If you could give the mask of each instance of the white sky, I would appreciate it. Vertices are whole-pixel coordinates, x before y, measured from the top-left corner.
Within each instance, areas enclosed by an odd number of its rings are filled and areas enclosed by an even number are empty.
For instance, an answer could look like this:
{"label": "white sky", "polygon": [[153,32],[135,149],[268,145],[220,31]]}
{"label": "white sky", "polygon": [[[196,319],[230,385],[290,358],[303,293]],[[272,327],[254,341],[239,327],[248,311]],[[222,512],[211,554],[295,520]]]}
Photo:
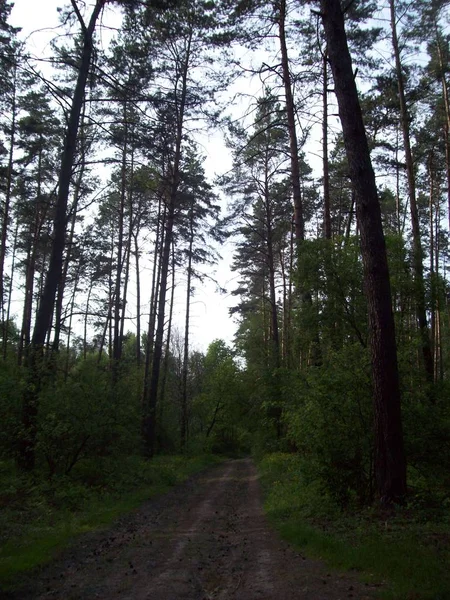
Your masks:
{"label": "white sky", "polygon": [[[205,350],[211,341],[219,337],[231,343],[236,327],[227,310],[237,301],[228,294],[222,295],[216,292],[216,286],[210,281],[202,285],[198,282],[193,282],[196,292],[192,299],[190,336],[192,349]],[[23,28],[20,37],[27,40],[29,51],[38,58],[50,53],[49,41],[57,35],[58,17],[57,8],[68,4],[60,0],[14,0],[14,6],[10,21],[12,25]],[[211,181],[217,173],[227,171],[231,166],[231,157],[223,142],[220,134],[212,132],[208,138],[203,137],[201,141],[203,152],[206,156],[205,167],[206,172]],[[211,274],[223,288],[229,291],[235,286],[233,280],[237,274],[230,271],[229,265],[231,261],[232,249],[229,244],[219,249],[223,259]],[[183,334],[184,328],[184,307],[185,291],[182,280],[178,286],[178,292],[174,307],[175,325]],[[111,8],[108,8],[103,20],[111,19]],[[146,290],[144,289],[141,297],[145,298]],[[146,326],[144,317],[142,325]],[[21,310],[16,306],[17,313]]]}

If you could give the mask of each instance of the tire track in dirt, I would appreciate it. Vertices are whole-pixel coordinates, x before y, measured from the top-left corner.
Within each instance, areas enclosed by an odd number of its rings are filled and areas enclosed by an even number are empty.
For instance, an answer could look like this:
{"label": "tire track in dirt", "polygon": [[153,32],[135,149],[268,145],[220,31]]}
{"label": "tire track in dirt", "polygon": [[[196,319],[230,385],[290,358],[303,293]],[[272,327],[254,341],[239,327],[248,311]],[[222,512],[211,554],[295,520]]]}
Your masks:
{"label": "tire track in dirt", "polygon": [[250,458],[228,462],[196,476],[159,499],[150,501],[137,511],[125,517],[107,532],[98,532],[82,539],[55,562],[34,575],[18,593],[10,597],[16,600],[88,600],[92,599],[115,600],[342,600],[349,598],[364,600],[373,598],[375,589],[358,581],[350,575],[331,575],[320,562],[307,559],[280,540],[268,525],[262,510],[261,495],[255,467]]}

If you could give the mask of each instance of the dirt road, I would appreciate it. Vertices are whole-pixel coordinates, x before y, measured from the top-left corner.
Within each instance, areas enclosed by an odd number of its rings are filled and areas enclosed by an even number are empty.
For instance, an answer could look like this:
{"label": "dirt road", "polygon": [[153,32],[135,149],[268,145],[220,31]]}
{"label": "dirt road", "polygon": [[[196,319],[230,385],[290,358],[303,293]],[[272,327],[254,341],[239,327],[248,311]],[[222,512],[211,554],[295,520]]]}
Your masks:
{"label": "dirt road", "polygon": [[146,503],[141,509],[125,517],[111,529],[83,538],[55,563],[45,568],[14,599],[107,600],[298,600],[334,600],[352,598],[360,600],[373,598],[373,589],[348,576],[333,575],[320,563],[305,558],[281,541],[268,525],[262,512],[260,492],[255,467],[250,459],[227,462],[193,478],[159,499]]}

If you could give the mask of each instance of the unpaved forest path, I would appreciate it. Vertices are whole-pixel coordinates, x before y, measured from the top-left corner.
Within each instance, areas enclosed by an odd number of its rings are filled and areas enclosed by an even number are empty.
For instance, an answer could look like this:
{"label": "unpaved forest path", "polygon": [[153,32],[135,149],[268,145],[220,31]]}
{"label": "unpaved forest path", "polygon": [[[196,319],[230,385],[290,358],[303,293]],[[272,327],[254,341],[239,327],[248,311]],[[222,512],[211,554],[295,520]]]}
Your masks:
{"label": "unpaved forest path", "polygon": [[250,459],[229,461],[193,477],[164,496],[147,503],[137,511],[125,517],[109,530],[83,537],[55,563],[46,567],[14,597],[18,599],[105,600],[125,599],[130,600],[277,600],[366,599],[373,598],[374,589],[349,576],[332,575],[320,562],[307,559],[281,541],[268,525],[262,511],[260,491],[254,464]]}

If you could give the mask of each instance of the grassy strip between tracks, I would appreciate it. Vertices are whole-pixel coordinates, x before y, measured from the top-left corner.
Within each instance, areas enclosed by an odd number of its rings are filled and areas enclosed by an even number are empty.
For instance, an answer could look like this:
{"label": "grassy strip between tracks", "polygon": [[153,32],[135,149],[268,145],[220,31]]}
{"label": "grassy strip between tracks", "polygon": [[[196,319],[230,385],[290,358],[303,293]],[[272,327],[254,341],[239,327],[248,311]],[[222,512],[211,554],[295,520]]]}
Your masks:
{"label": "grassy strip between tracks", "polygon": [[179,456],[159,456],[148,462],[138,457],[126,457],[119,462],[115,460],[98,460],[79,464],[70,477],[64,476],[43,480],[36,475],[33,480],[25,476],[18,476],[12,464],[0,462],[0,589],[10,589],[22,573],[49,561],[77,535],[107,526],[122,514],[131,511],[147,500],[166,491],[171,487],[183,481],[196,472],[219,462],[220,458],[210,455],[193,457]]}
{"label": "grassy strip between tracks", "polygon": [[448,509],[433,513],[423,508],[409,506],[388,514],[373,508],[340,510],[319,486],[313,483],[306,485],[302,480],[301,460],[294,455],[277,453],[265,456],[258,464],[264,493],[266,514],[284,538],[310,557],[323,559],[328,566],[336,569],[359,572],[362,580],[380,584],[379,597],[391,600],[450,600],[450,521]]}

